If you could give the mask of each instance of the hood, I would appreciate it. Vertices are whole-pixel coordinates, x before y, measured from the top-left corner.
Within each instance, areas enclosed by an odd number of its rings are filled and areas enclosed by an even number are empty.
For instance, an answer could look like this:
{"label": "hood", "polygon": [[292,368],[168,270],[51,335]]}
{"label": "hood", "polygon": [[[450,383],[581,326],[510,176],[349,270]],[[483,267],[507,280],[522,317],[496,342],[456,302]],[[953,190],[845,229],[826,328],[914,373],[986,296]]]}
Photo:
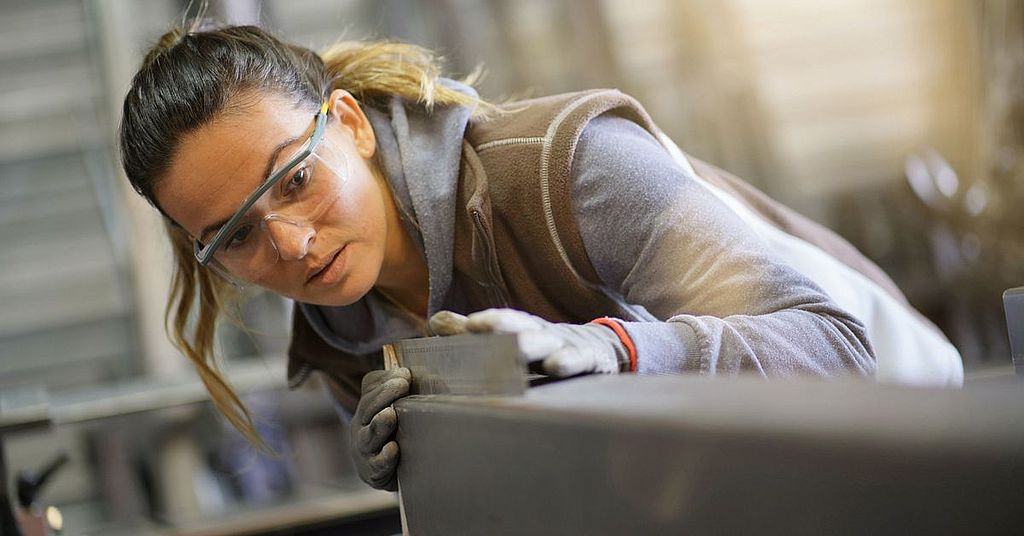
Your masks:
{"label": "hood", "polygon": [[[472,110],[462,106],[435,107],[429,114],[422,105],[394,97],[386,106],[379,108],[363,107],[374,130],[382,170],[389,184],[404,226],[427,261],[429,289],[428,316],[441,309],[449,301],[451,292],[455,209],[463,138]],[[403,338],[421,336],[416,321],[403,315],[375,292],[370,292],[354,304],[341,307],[297,304],[316,332],[333,347],[346,353],[363,354],[378,351],[382,345]],[[472,88],[451,80],[443,79],[442,85],[476,96]]]}

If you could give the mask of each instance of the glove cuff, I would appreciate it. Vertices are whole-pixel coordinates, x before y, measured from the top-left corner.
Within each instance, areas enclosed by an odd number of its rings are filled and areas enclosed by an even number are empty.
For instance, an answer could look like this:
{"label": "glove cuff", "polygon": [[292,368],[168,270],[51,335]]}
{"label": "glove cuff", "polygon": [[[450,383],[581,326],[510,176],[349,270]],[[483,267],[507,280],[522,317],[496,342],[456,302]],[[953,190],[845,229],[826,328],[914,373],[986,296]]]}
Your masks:
{"label": "glove cuff", "polygon": [[628,363],[621,363],[619,367],[628,366],[627,371],[636,373],[637,367],[637,353],[635,345],[631,338],[623,326],[616,320],[609,317],[603,317],[592,320],[590,323],[605,326],[613,331],[627,351],[629,360]]}

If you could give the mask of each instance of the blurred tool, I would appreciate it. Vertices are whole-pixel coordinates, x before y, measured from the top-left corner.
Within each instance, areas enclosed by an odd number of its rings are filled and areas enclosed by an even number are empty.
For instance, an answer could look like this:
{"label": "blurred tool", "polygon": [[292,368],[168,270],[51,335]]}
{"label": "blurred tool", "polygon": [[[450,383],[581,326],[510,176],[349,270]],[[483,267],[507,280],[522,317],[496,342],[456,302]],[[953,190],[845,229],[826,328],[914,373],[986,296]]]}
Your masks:
{"label": "blurred tool", "polygon": [[1024,286],[1005,290],[1003,296],[1007,329],[1008,333],[1011,355],[1017,376],[1024,376]]}
{"label": "blurred tool", "polygon": [[68,457],[65,453],[61,453],[38,471],[32,472],[23,470],[18,472],[16,479],[18,502],[21,508],[19,523],[21,527],[21,533],[27,536],[45,536],[60,533],[63,529],[63,518],[59,510],[52,506],[43,508],[39,501],[41,492],[58,470],[68,462]]}
{"label": "blurred tool", "polygon": [[973,231],[978,225],[978,221],[990,207],[988,191],[982,182],[977,182],[969,186],[964,183],[949,163],[936,151],[929,149],[917,154],[909,155],[905,165],[905,171],[908,183],[917,197],[935,216],[930,234],[935,256],[936,267],[943,278],[950,280],[961,278],[972,271],[981,254],[981,243]]}
{"label": "blurred tool", "polygon": [[945,318],[941,322],[969,365],[1002,360],[1007,348],[998,306],[994,298],[1006,288],[1008,282],[1018,282],[1023,274],[1019,260],[1024,248],[1017,231],[1019,214],[1011,200],[1017,196],[1009,186],[983,174],[979,176],[961,176],[941,154],[933,149],[925,149],[908,157],[905,166],[907,182],[916,197],[928,212],[926,232],[934,270],[941,289],[941,299],[934,302]]}
{"label": "blurred tool", "polygon": [[23,471],[19,471],[17,477],[17,493],[20,506],[27,509],[36,504],[42,489],[48,482],[56,472],[68,462],[68,457],[65,453],[61,453],[37,472]]}
{"label": "blurred tool", "polygon": [[20,534],[11,506],[11,502],[8,493],[8,488],[6,478],[6,462],[4,452],[2,445],[2,436],[0,436],[0,535],[7,536],[9,535],[14,536]]}
{"label": "blurred tool", "polygon": [[[64,523],[59,511],[40,508],[30,516],[24,515],[13,506],[15,497],[9,495],[3,440],[9,435],[53,426],[95,421],[200,402],[207,399],[208,395],[200,381],[192,376],[154,379],[59,394],[51,397],[44,388],[37,386],[0,390],[0,536],[48,534]],[[284,365],[265,366],[261,364],[234,376],[232,380],[240,391],[245,393],[284,386]],[[59,457],[35,473],[18,473],[17,478],[17,499],[20,504],[30,504],[37,499],[42,489],[55,473],[66,461]]]}

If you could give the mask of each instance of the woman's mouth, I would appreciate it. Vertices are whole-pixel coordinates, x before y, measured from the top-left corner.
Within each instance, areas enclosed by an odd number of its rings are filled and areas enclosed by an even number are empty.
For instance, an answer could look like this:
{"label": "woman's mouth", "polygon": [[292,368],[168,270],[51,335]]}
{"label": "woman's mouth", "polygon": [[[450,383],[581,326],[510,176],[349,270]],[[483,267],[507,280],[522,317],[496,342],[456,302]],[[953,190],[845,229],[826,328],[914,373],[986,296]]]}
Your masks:
{"label": "woman's mouth", "polygon": [[339,282],[344,272],[347,248],[347,244],[330,256],[327,263],[319,270],[311,275],[307,281],[310,284],[319,284],[332,285]]}

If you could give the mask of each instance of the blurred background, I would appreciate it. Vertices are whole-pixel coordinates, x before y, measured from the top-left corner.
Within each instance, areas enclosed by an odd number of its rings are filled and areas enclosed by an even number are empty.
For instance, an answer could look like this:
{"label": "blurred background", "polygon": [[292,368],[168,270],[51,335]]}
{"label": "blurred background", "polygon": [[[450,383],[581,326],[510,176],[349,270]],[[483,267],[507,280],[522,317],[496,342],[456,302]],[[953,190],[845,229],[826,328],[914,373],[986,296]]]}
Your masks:
{"label": "blurred background", "polygon": [[[425,45],[442,53],[456,76],[484,64],[483,96],[496,100],[610,86],[635,95],[683,150],[743,177],[775,198],[841,233],[890,273],[915,306],[940,326],[962,353],[969,378],[1004,369],[1010,362],[1001,301],[1002,290],[1024,284],[1024,91],[1024,4],[1011,0],[837,0],[826,2],[803,0],[211,0],[209,15],[226,22],[261,24],[316,50],[340,39],[393,38]],[[353,512],[393,512],[393,500],[366,494],[348,464],[343,429],[316,385],[282,397],[290,304],[266,295],[255,295],[243,313],[249,330],[228,326],[219,334],[225,369],[250,388],[249,399],[286,455],[276,462],[253,456],[199,399],[186,360],[169,345],[162,329],[170,260],[155,212],[131,191],[120,170],[114,143],[123,94],[147,47],[186,13],[182,0],[0,0],[0,305],[0,391],[9,396],[42,386],[53,396],[103,396],[124,388],[193,393],[168,399],[169,408],[4,436],[9,469],[33,469],[65,451],[71,458],[45,491],[46,502],[62,505],[71,531],[111,533],[121,526],[206,527],[211,519],[242,519],[262,504],[357,504]]]}

